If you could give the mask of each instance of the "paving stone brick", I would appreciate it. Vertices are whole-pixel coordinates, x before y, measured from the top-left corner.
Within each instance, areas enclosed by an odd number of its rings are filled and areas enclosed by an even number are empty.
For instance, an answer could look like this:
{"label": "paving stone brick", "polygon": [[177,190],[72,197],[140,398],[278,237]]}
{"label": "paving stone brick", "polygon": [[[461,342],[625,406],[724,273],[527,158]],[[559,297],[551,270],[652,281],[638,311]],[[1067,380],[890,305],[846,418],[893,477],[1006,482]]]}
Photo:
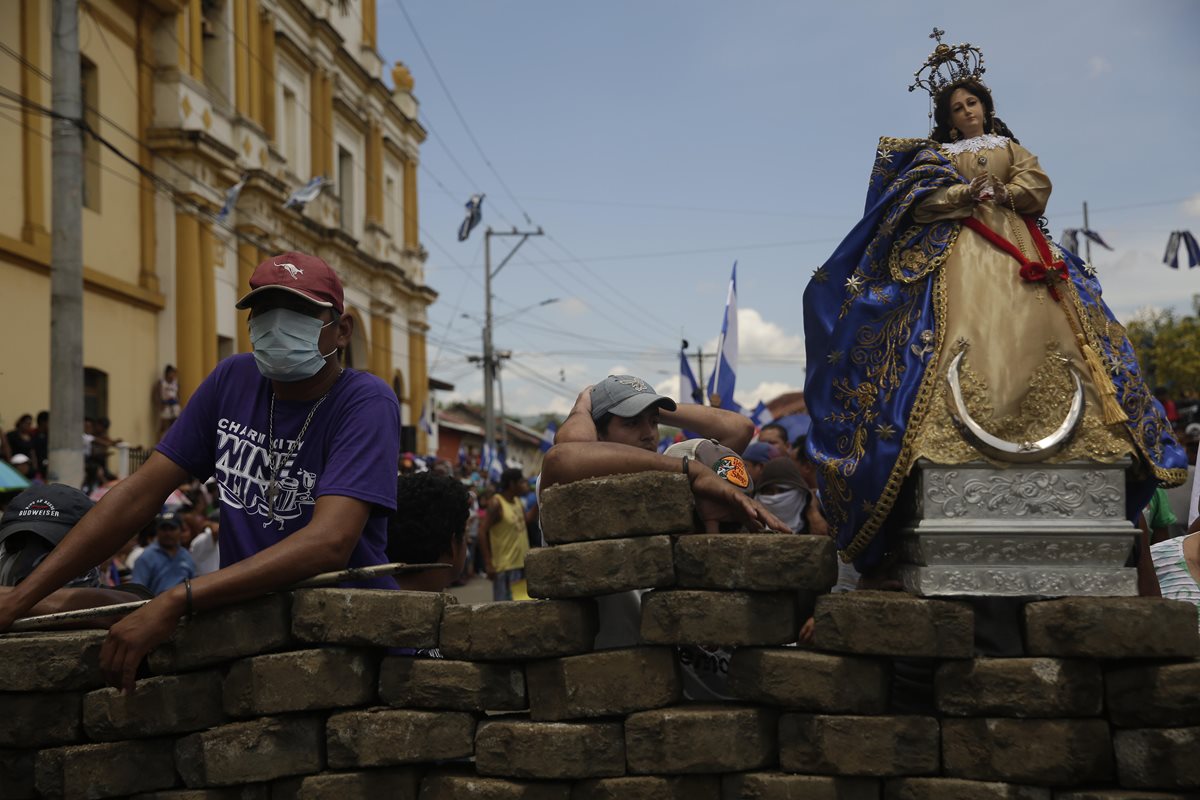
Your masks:
{"label": "paving stone brick", "polygon": [[35,750],[0,750],[0,796],[9,800],[27,800],[35,797],[34,778]]}
{"label": "paving stone brick", "polygon": [[971,658],[974,647],[974,615],[969,605],[958,602],[922,599],[899,592],[871,591],[857,591],[817,597],[815,616],[813,648],[835,652],[920,658]]}
{"label": "paving stone brick", "polygon": [[521,710],[527,708],[525,672],[519,665],[398,656],[384,657],[380,668],[379,691],[381,701],[395,707],[483,712],[492,711]]}
{"label": "paving stone brick", "polygon": [[468,757],[472,754],[476,720],[472,714],[450,711],[441,712],[376,708],[363,711],[347,711],[330,716],[326,724],[327,755],[329,766],[334,769],[411,764]]}
{"label": "paving stone brick", "polygon": [[244,717],[372,704],[376,696],[377,669],[376,655],[362,651],[339,648],[328,648],[263,655],[233,663],[225,680],[223,692],[224,710],[232,716]]}
{"label": "paving stone brick", "polygon": [[77,742],[81,737],[81,708],[83,695],[79,693],[36,694],[32,693],[0,693],[0,747],[41,747]]}
{"label": "paving stone brick", "polygon": [[1110,720],[1116,725],[1124,727],[1175,727],[1200,725],[1200,660],[1175,664],[1153,664],[1142,666],[1120,666],[1106,672],[1105,679],[1107,708]]}
{"label": "paving stone brick", "polygon": [[938,720],[930,717],[910,716],[831,716],[788,713],[780,717],[779,726],[780,764],[782,769],[790,772],[858,776],[897,776],[937,774],[939,766]]}
{"label": "paving stone brick", "polygon": [[879,781],[867,778],[846,778],[826,776],[787,774],[778,772],[752,772],[727,775],[722,778],[723,800],[878,800],[880,796]]}
{"label": "paving stone brick", "polygon": [[988,781],[992,780],[1028,784],[1066,786],[1109,781],[1114,773],[1113,750],[1107,721],[1091,719],[1068,720],[980,718],[976,719],[946,719],[942,721],[943,772],[946,776]]}
{"label": "paving stone brick", "polygon": [[767,593],[694,590],[658,590],[642,596],[641,637],[645,644],[748,646],[782,644],[796,641],[798,632],[795,594],[788,592]]}
{"label": "paving stone brick", "polygon": [[323,773],[303,777],[282,779],[271,785],[270,800],[418,800],[421,772],[415,768],[390,768],[355,772]]}
{"label": "paving stone brick", "polygon": [[625,747],[630,772],[639,774],[718,773],[759,769],[774,764],[777,757],[777,716],[774,710],[734,706],[711,706],[697,705],[638,712],[629,716],[625,723]]}
{"label": "paving stone brick", "polygon": [[735,696],[744,700],[787,709],[828,713],[877,714],[887,711],[889,683],[889,669],[883,660],[849,656],[836,656],[793,648],[747,648],[736,650],[731,659],[729,675],[729,690]]}
{"label": "paving stone brick", "polygon": [[281,649],[291,643],[290,595],[284,593],[271,595],[237,605],[198,614],[181,622],[173,638],[149,654],[148,662],[152,672],[161,673],[181,672]]}
{"label": "paving stone brick", "polygon": [[526,666],[531,718],[542,722],[593,717],[622,715],[635,711],[662,707],[680,701],[681,688],[674,650],[670,648],[632,648],[604,651],[559,659],[529,662]]}
{"label": "paving stone brick", "polygon": [[479,775],[526,779],[562,780],[624,775],[626,762],[625,746],[621,722],[540,722],[498,719],[481,723],[475,738],[475,764]]}
{"label": "paving stone brick", "polygon": [[299,640],[312,643],[396,647],[430,648],[438,646],[438,634],[444,607],[457,602],[453,596],[444,593],[363,589],[319,588],[301,590],[294,593],[292,612],[292,631]]}
{"label": "paving stone brick", "polygon": [[799,536],[792,534],[752,534],[697,534],[678,536],[675,541],[674,558],[678,587],[689,588],[760,591],[803,590],[825,591],[837,581],[836,547],[830,538],[822,536]]}
{"label": "paving stone brick", "polygon": [[1119,783],[1125,788],[1194,789],[1200,787],[1200,727],[1179,728],[1118,730],[1113,737],[1116,754]]}
{"label": "paving stone brick", "polygon": [[675,584],[671,538],[667,535],[576,543],[535,549],[527,553],[525,571],[530,596],[546,598],[588,597],[647,588],[668,587]]}
{"label": "paving stone brick", "polygon": [[132,694],[126,695],[112,688],[98,690],[85,695],[83,702],[83,724],[89,738],[98,741],[109,741],[160,736],[166,734],[191,732],[222,724],[227,720],[221,706],[221,672],[213,670],[195,673],[154,677],[138,681]]}
{"label": "paving stone brick", "polygon": [[552,545],[601,539],[611,539],[689,531],[694,528],[693,515],[694,501],[687,477],[677,472],[644,472],[633,474],[612,476],[553,486],[542,491],[540,499],[540,521],[546,541]]}
{"label": "paving stone brick", "polygon": [[446,771],[430,773],[422,780],[420,800],[570,800],[571,788],[569,783],[542,781],[534,782],[514,781],[500,778],[482,777],[471,772]]}
{"label": "paving stone brick", "polygon": [[1044,656],[1100,658],[1106,659],[1192,657],[1200,656],[1200,634],[1197,627],[1195,606],[1189,603],[1158,598],[1134,597],[1072,597],[1029,603],[1025,608],[1026,643],[1029,654]]}
{"label": "paving stone brick", "polygon": [[1103,680],[1099,664],[1092,661],[1039,658],[982,658],[965,661],[943,663],[938,669],[935,681],[936,706],[944,714],[955,716],[1057,717],[1096,716],[1102,712]]}
{"label": "paving stone brick", "polygon": [[132,796],[129,800],[280,800],[272,796],[270,784],[263,783],[233,787],[193,789],[174,789],[140,794]]}
{"label": "paving stone brick", "polygon": [[900,778],[888,780],[885,785],[884,800],[962,800],[966,798],[973,800],[1051,800],[1051,792],[1049,788],[998,782],[973,781],[951,778]]}
{"label": "paving stone brick", "polygon": [[572,789],[571,800],[721,800],[721,786],[719,776],[708,776],[689,775],[685,776],[627,776],[587,780],[576,783]]}
{"label": "paving stone brick", "polygon": [[1054,793],[1054,800],[1196,800],[1196,795],[1190,792],[1182,793],[1112,789],[1112,790],[1097,789],[1093,790],[1061,791]]}
{"label": "paving stone brick", "polygon": [[228,724],[190,735],[179,740],[175,747],[176,761],[181,776],[188,787],[224,786],[266,781],[288,776],[314,773],[323,769],[322,740],[322,722],[318,717],[291,717],[267,718]]}
{"label": "paving stone brick", "polygon": [[47,692],[97,688],[105,684],[99,668],[99,651],[108,631],[73,631],[49,633],[13,633],[0,635],[0,692],[19,692],[28,691]]}
{"label": "paving stone brick", "polygon": [[597,616],[594,600],[538,600],[526,602],[499,602],[468,606],[446,606],[442,621],[440,649],[445,658],[471,660],[519,660],[568,656],[590,651],[596,634]]}
{"label": "paving stone brick", "polygon": [[37,791],[41,796],[75,798],[106,798],[172,787],[177,781],[174,759],[174,742],[166,739],[78,745],[38,751],[35,765],[35,782]]}

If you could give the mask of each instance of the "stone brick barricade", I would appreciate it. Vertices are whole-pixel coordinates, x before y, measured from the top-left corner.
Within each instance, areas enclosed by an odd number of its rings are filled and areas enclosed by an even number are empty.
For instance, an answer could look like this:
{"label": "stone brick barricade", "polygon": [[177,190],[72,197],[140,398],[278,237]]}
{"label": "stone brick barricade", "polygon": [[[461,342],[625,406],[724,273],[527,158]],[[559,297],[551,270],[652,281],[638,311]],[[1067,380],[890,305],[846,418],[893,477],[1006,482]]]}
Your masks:
{"label": "stone brick barricade", "polygon": [[[461,606],[449,595],[316,588],[276,595],[186,620],[172,640],[147,659],[148,674],[129,697],[103,687],[97,661],[103,631],[0,635],[0,799],[134,797],[150,800],[339,800],[365,798],[440,800],[736,800],[1150,800],[1200,797],[1200,638],[1194,606],[1156,599],[1090,598],[1029,602],[1022,611],[1024,653],[1018,657],[984,658],[975,653],[975,615],[972,604],[869,591],[817,597],[813,644],[794,647],[800,624],[798,593],[829,588],[836,573],[832,544],[823,538],[774,534],[678,534],[678,520],[690,506],[682,476],[655,475],[652,493],[636,478],[609,479],[558,493],[565,503],[585,493],[591,513],[585,536],[554,531],[558,545],[530,553],[528,578],[535,601]],[[695,705],[682,700],[679,644],[735,646],[728,673],[732,703]],[[640,645],[593,652],[598,620],[594,596],[650,587],[642,602]],[[932,692],[922,713],[901,710],[896,678],[916,665],[931,676]],[[546,516],[581,525],[549,488],[542,497]],[[436,648],[445,659],[400,654],[399,648]]]}

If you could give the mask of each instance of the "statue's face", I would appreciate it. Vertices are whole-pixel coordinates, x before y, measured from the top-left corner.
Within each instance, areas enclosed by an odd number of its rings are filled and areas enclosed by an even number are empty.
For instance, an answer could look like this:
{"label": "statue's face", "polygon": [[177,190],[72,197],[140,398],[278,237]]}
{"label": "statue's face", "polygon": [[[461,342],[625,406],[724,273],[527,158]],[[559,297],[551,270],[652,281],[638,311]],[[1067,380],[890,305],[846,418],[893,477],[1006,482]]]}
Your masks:
{"label": "statue's face", "polygon": [[965,89],[959,88],[952,93],[949,105],[951,125],[958,130],[962,138],[972,138],[982,135],[984,131],[985,106],[979,98]]}

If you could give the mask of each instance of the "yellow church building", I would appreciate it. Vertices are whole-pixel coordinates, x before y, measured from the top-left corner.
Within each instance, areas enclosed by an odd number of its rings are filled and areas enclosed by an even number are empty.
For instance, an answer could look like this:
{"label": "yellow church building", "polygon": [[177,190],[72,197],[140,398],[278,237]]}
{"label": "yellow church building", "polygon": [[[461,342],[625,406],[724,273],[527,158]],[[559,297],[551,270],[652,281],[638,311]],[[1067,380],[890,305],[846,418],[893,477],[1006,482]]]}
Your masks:
{"label": "yellow church building", "polygon": [[[256,264],[271,253],[297,249],[324,257],[340,275],[356,330],[346,363],[384,378],[398,394],[410,447],[429,449],[417,419],[430,406],[426,355],[427,309],[437,296],[424,280],[425,251],[418,236],[417,168],[425,132],[418,121],[411,74],[398,62],[384,83],[385,65],[377,51],[375,0],[80,0],[79,27],[84,121],[119,152],[85,136],[83,232],[85,413],[112,419],[111,434],[150,447],[158,436],[151,390],[166,364],[177,366],[184,401],[223,356],[250,350],[244,315],[233,308]],[[7,431],[20,415],[50,408],[51,120],[37,107],[51,107],[51,0],[0,1],[0,190],[0,420]],[[289,195],[316,178],[324,178],[321,194],[300,207],[284,208]],[[237,183],[236,200],[221,212]]]}

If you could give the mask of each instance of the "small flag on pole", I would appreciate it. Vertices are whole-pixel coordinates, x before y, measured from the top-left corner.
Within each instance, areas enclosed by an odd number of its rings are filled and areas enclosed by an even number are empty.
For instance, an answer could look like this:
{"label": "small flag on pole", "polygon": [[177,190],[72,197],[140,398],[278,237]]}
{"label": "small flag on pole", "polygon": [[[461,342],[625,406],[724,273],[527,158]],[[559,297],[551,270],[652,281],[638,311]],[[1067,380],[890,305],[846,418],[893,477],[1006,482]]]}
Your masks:
{"label": "small flag on pole", "polygon": [[542,453],[546,452],[553,446],[555,437],[557,430],[557,426],[554,422],[550,422],[546,427],[541,437],[539,446]]}
{"label": "small flag on pole", "polygon": [[1171,231],[1163,261],[1173,269],[1179,269],[1179,247],[1183,246],[1188,259],[1188,268],[1193,268],[1200,264],[1200,245],[1190,231]]}
{"label": "small flag on pole", "polygon": [[1087,239],[1110,251],[1114,249],[1106,243],[1099,233],[1093,230],[1084,228],[1076,229],[1070,228],[1064,230],[1062,237],[1062,245],[1068,250],[1074,253],[1078,253],[1079,249],[1079,235],[1083,235]]}
{"label": "small flag on pole", "polygon": [[679,398],[679,402],[704,405],[704,399],[702,391],[691,368],[685,351],[681,348],[680,355]]}
{"label": "small flag on pole", "polygon": [[229,216],[235,207],[239,196],[247,181],[245,175],[226,192],[224,204],[216,216],[217,221],[223,223]]}
{"label": "small flag on pole", "polygon": [[433,435],[433,428],[428,413],[427,406],[423,405],[419,420],[419,425],[423,431],[430,435]]}
{"label": "small flag on pole", "polygon": [[469,236],[471,230],[479,224],[482,218],[482,204],[485,194],[473,194],[465,205],[468,214],[460,225],[457,235],[458,241],[465,241]]}
{"label": "small flag on pole", "polygon": [[707,390],[711,405],[729,410],[740,411],[740,407],[734,399],[738,353],[737,296],[736,261],[732,270],[724,316],[718,346],[716,367],[709,379]]}
{"label": "small flag on pole", "polygon": [[283,205],[284,208],[293,208],[302,209],[308,203],[315,199],[320,193],[323,187],[330,182],[323,176],[318,176],[313,178],[302,187],[292,192]]}

